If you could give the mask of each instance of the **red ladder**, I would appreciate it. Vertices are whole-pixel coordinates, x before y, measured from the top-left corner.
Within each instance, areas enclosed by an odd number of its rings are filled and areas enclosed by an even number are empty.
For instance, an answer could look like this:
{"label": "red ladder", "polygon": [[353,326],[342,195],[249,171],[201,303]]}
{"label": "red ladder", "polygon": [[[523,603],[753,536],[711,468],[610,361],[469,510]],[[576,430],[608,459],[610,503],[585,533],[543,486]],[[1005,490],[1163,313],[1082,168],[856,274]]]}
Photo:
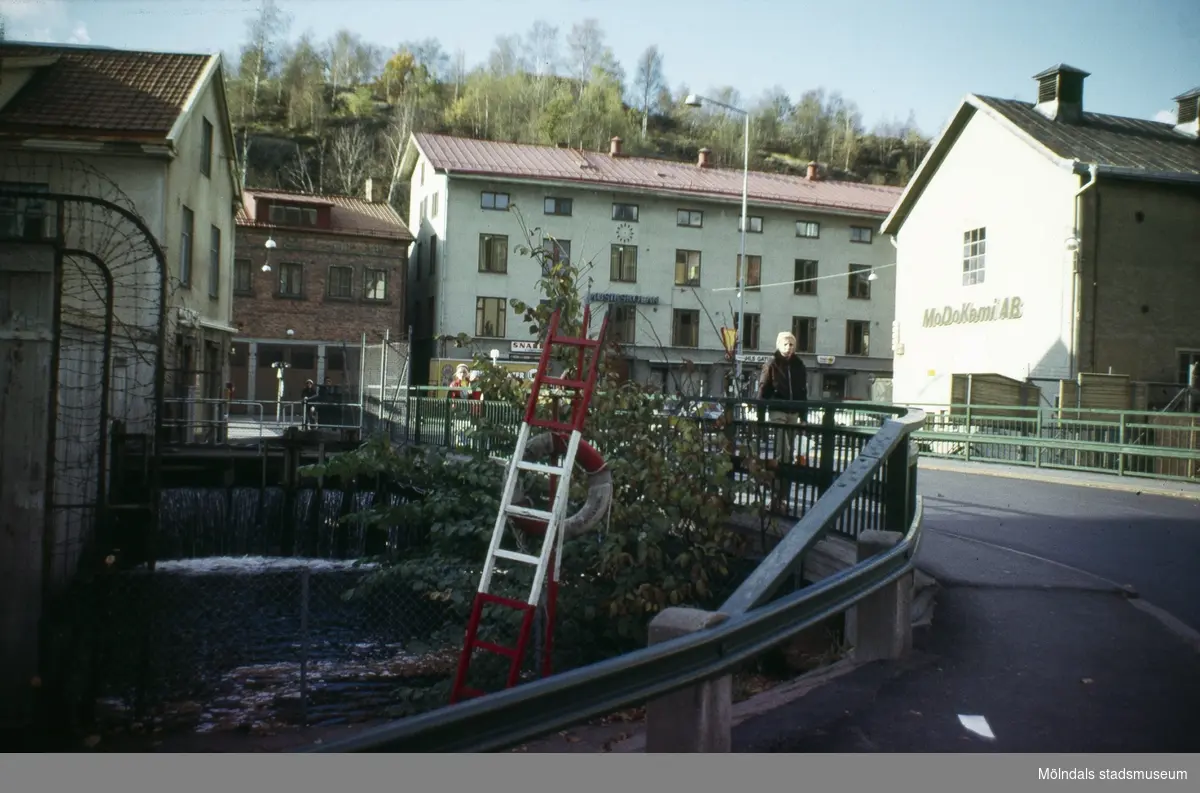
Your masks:
{"label": "red ladder", "polygon": [[[562,524],[565,518],[572,471],[598,374],[598,367],[609,320],[606,314],[596,339],[587,339],[591,306],[585,308],[582,325],[582,337],[558,336],[561,309],[552,315],[545,343],[532,385],[513,456],[510,461],[488,552],[466,630],[466,635],[451,693],[451,703],[485,694],[481,690],[465,686],[473,651],[478,649],[510,658],[506,687],[514,687],[518,682],[536,611],[545,588],[547,613],[541,675],[550,676],[553,641],[553,633],[563,540]],[[515,647],[479,640],[478,631],[483,609],[487,603],[522,611],[522,618]],[[489,592],[497,558],[535,566],[534,578],[527,598],[523,602]],[[536,555],[500,548],[510,517],[518,517],[544,524],[541,552]],[[512,503],[520,470],[549,475],[552,507],[549,512]],[[559,436],[570,434],[561,464],[547,464],[523,460],[534,427],[546,429]],[[570,418],[566,422],[535,417],[538,400],[543,386],[562,388],[572,393]],[[584,377],[579,380],[548,376],[547,372],[555,345],[579,348],[576,374]],[[593,350],[589,360],[586,353]]]}

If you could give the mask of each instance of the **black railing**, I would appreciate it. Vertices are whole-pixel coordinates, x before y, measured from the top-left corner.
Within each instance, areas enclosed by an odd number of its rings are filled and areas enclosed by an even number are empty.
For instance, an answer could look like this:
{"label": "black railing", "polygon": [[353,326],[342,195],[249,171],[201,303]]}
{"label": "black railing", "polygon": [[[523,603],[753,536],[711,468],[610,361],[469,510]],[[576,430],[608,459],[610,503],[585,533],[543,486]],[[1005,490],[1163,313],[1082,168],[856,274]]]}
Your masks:
{"label": "black railing", "polygon": [[[921,538],[921,502],[916,493],[916,450],[909,437],[924,424],[923,412],[879,406],[813,405],[822,411],[825,448],[830,449],[834,411],[847,409],[891,416],[863,433],[870,435],[835,476],[838,460],[828,450],[817,466],[830,478],[822,483],[821,495],[719,610],[730,618],[715,627],[631,653],[365,731],[356,736],[309,749],[318,752],[433,752],[502,750],[598,716],[604,715],[731,672],[735,667],[840,612],[911,571]],[[854,508],[864,496],[875,504],[873,527],[899,532],[904,536],[896,546],[804,589],[772,599],[809,550],[830,532],[862,527]],[[772,403],[729,403],[727,410],[761,411]],[[735,415],[723,425],[727,431],[748,420]],[[797,410],[794,404],[774,403],[775,410]],[[721,417],[701,419],[721,427]]]}

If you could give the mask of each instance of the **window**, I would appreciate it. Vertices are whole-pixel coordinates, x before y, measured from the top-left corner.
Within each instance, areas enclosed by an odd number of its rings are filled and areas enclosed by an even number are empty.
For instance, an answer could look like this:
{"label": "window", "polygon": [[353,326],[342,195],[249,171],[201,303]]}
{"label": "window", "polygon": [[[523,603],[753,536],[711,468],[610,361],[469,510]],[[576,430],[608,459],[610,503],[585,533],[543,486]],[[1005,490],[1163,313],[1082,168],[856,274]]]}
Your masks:
{"label": "window", "polygon": [[869,341],[870,325],[869,321],[849,320],[846,324],[846,342],[845,351],[847,355],[864,356],[869,356]]}
{"label": "window", "polygon": [[872,269],[869,265],[855,264],[849,264],[849,275],[848,298],[870,300],[870,283],[869,278]]}
{"label": "window", "polygon": [[214,129],[212,123],[203,118],[202,125],[201,158],[200,170],[202,174],[207,177],[211,177],[211,173],[213,154],[213,135]]}
{"label": "window", "polygon": [[851,242],[869,244],[872,242],[873,234],[872,229],[868,227],[850,226],[850,238]]}
{"label": "window", "polygon": [[613,244],[611,248],[611,260],[610,281],[617,282],[637,283],[637,246],[631,245],[623,245]]}
{"label": "window", "polygon": [[797,221],[795,225],[796,227],[796,236],[803,238],[818,238],[820,229],[819,223],[808,221]]}
{"label": "window", "polygon": [[327,281],[327,293],[329,297],[340,299],[353,299],[353,281],[354,269],[349,266],[330,266]]}
{"label": "window", "polygon": [[252,294],[252,262],[248,259],[240,259],[234,261],[234,290],[236,294],[248,295]]}
{"label": "window", "polygon": [[816,295],[818,287],[818,260],[796,259],[794,263],[794,295]]}
{"label": "window", "polygon": [[327,348],[325,353],[326,357],[325,367],[326,371],[344,371],[345,367],[345,356],[343,351]]}
{"label": "window", "polygon": [[675,286],[699,286],[701,273],[701,252],[692,250],[677,250],[676,254],[675,275]]}
{"label": "window", "polygon": [[415,266],[413,270],[415,274],[415,281],[419,282],[422,277],[422,268],[424,265],[425,260],[423,243],[419,241],[416,244],[416,253]]}
{"label": "window", "polygon": [[680,209],[677,212],[677,226],[701,228],[703,223],[703,212],[694,210]]}
{"label": "window", "polygon": [[507,211],[509,207],[510,195],[506,193],[488,192],[481,192],[481,208],[486,210]]}
{"label": "window", "polygon": [[210,256],[209,279],[209,297],[216,299],[220,297],[221,257],[221,229],[215,226],[210,227]]}
{"label": "window", "polygon": [[300,298],[304,295],[303,282],[303,265],[298,263],[281,263],[279,271],[279,285],[278,294],[283,297]]}
{"label": "window", "polygon": [[542,267],[543,275],[550,275],[552,267],[562,264],[568,264],[570,260],[571,248],[571,241],[546,237],[543,240],[543,250],[548,259],[544,262]]}
{"label": "window", "polygon": [[318,221],[318,214],[316,208],[281,205],[270,205],[269,214],[270,223],[278,225],[305,226],[316,226]]}
{"label": "window", "polygon": [[[747,215],[748,226],[747,233],[762,233],[763,227],[763,218],[760,216]],[[742,225],[740,213],[737,222],[739,232],[741,231]]]}
{"label": "window", "polygon": [[672,346],[679,347],[699,347],[699,330],[700,314],[699,310],[691,310],[675,309],[673,313]]}
{"label": "window", "polygon": [[630,204],[614,203],[612,206],[612,219],[616,221],[638,222],[639,210],[638,205]]}
{"label": "window", "polygon": [[433,277],[437,267],[438,239],[435,235],[431,235],[428,241],[429,245],[428,273],[431,278]]}
{"label": "window", "polygon": [[[750,350],[755,350],[759,349],[760,339],[760,314],[756,313],[744,313],[746,329],[742,341],[743,349]],[[734,317],[734,327],[738,328],[738,316],[735,312]]]}
{"label": "window", "polygon": [[795,352],[813,354],[816,350],[816,317],[793,316],[792,321],[792,334],[797,338]]}
{"label": "window", "polygon": [[383,269],[373,268],[367,268],[364,272],[363,299],[373,301],[382,301],[387,299],[387,271]]}
{"label": "window", "polygon": [[1190,368],[1193,364],[1197,366],[1197,377],[1200,378],[1200,350],[1179,350],[1179,363],[1178,382],[1181,386],[1189,384],[1188,378]]}
{"label": "window", "polygon": [[179,277],[181,285],[189,287],[190,283],[192,264],[194,220],[193,210],[186,206],[182,206],[182,219],[179,264]]}
{"label": "window", "polygon": [[637,308],[633,305],[620,305],[612,304],[609,308],[611,318],[609,331],[618,343],[627,344],[634,344],[636,340],[636,326]]}
{"label": "window", "polygon": [[985,228],[981,227],[964,233],[963,246],[963,285],[971,285],[984,283],[986,237]]}
{"label": "window", "polygon": [[4,190],[45,193],[49,192],[49,184],[0,183],[0,238],[43,239],[52,235],[52,226],[47,215],[45,202],[39,199],[26,197],[4,196]]}
{"label": "window", "polygon": [[[744,285],[748,291],[759,291],[761,286],[761,256],[757,255],[747,255],[747,270]],[[736,260],[735,286],[742,285],[740,282],[742,278],[742,268],[741,255],[739,254]]]}
{"label": "window", "polygon": [[439,207],[439,193],[433,193],[430,197],[431,200],[430,217],[435,219],[438,215]]}
{"label": "window", "polygon": [[502,338],[506,336],[506,307],[504,298],[494,297],[477,297],[475,334],[477,337]]}
{"label": "window", "polygon": [[544,201],[544,213],[550,215],[571,216],[573,211],[573,200],[569,198],[546,197]]}
{"label": "window", "polygon": [[425,171],[426,163],[422,160],[420,168],[420,180],[419,182],[420,186],[423,186],[425,182]]}
{"label": "window", "polygon": [[503,274],[507,272],[507,235],[480,234],[479,272],[483,272]]}

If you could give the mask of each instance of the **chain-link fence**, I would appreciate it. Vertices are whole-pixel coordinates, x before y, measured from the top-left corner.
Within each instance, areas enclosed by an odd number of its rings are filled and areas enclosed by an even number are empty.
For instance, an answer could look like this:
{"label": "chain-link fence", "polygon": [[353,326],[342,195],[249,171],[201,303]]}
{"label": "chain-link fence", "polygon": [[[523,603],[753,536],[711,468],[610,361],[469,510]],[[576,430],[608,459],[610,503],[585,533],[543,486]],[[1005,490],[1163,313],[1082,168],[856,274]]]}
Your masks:
{"label": "chain-link fence", "polygon": [[[401,417],[391,415],[397,404],[403,407],[403,398],[410,380],[411,350],[408,342],[385,337],[383,342],[369,345],[364,337],[362,358],[363,362],[360,389],[360,402],[367,414],[393,421]],[[388,405],[387,416],[383,408]]]}
{"label": "chain-link fence", "polygon": [[459,648],[430,646],[428,640],[448,621],[435,602],[401,587],[377,587],[357,592],[374,565],[332,560],[267,557],[212,557],[158,563],[154,570],[111,571],[97,581],[94,595],[106,633],[96,644],[95,664],[100,728],[206,732],[232,730],[256,732],[402,716],[429,707],[422,700],[443,703]]}

